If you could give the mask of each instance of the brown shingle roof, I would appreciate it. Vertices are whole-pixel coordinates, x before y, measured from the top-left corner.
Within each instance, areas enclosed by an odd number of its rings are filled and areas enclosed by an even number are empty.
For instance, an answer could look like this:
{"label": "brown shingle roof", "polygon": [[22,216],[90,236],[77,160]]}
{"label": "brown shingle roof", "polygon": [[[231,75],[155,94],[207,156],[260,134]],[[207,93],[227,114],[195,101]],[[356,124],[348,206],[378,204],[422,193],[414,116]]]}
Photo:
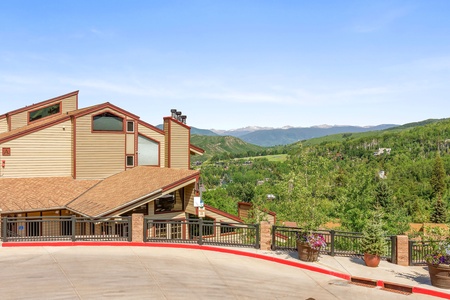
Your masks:
{"label": "brown shingle roof", "polygon": [[139,166],[117,174],[107,178],[75,200],[67,205],[68,208],[83,214],[91,216],[103,216],[110,212],[132,203],[133,201],[160,190],[163,192],[168,189],[184,183],[194,178],[199,175],[199,171],[143,166]]}
{"label": "brown shingle roof", "polygon": [[60,208],[99,182],[99,180],[75,180],[70,177],[47,177],[43,178],[0,178],[0,207],[4,213],[8,212],[21,211],[44,210]]}

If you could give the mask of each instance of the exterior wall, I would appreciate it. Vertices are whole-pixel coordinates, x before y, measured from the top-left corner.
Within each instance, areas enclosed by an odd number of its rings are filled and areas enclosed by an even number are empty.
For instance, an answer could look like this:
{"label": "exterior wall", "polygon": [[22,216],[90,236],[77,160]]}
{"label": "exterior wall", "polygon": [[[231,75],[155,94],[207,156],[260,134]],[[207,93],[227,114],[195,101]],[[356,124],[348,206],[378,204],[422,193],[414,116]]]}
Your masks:
{"label": "exterior wall", "polygon": [[172,168],[189,169],[190,167],[189,163],[190,153],[190,129],[187,127],[182,125],[177,122],[170,120],[169,129],[170,127],[169,134],[167,137],[169,140],[169,160],[170,162],[169,167]]}
{"label": "exterior wall", "polygon": [[8,130],[8,126],[7,119],[6,117],[4,118],[0,118],[0,133],[7,132]]}
{"label": "exterior wall", "polygon": [[0,170],[0,175],[4,177],[40,177],[63,176],[71,176],[71,122],[69,120],[41,130],[37,132],[26,135],[4,143],[0,144],[0,148],[11,148],[11,156],[3,156],[1,160],[5,160],[6,166]]}
{"label": "exterior wall", "polygon": [[[76,147],[75,151],[76,163],[75,169],[77,179],[102,179],[125,170],[125,132],[92,132],[92,116],[101,113],[101,110],[97,112],[80,117],[76,119]],[[125,117],[122,115],[115,113],[117,116]]]}
{"label": "exterior wall", "polygon": [[159,159],[160,163],[160,167],[164,167],[168,165],[166,164],[165,141],[165,136],[162,134],[156,131],[141,124],[139,124],[139,130],[138,128],[139,133],[154,140],[159,142],[160,144],[160,149],[159,153],[160,157]]}
{"label": "exterior wall", "polygon": [[55,99],[55,101],[49,102],[44,105],[38,106],[32,106],[28,109],[20,112],[16,114],[11,114],[11,130],[24,126],[28,125],[28,115],[29,111],[33,111],[41,108],[49,106],[53,104],[61,103],[60,111],[61,109],[61,114],[65,114],[67,112],[72,111],[77,109],[77,95],[73,95],[66,98],[60,99]]}
{"label": "exterior wall", "polygon": [[127,134],[126,137],[126,154],[133,155],[135,154],[135,135],[133,134]]}
{"label": "exterior wall", "polygon": [[191,185],[185,187],[185,209],[186,213],[192,214],[196,214],[196,210],[194,206],[195,186],[195,184],[191,184]]}

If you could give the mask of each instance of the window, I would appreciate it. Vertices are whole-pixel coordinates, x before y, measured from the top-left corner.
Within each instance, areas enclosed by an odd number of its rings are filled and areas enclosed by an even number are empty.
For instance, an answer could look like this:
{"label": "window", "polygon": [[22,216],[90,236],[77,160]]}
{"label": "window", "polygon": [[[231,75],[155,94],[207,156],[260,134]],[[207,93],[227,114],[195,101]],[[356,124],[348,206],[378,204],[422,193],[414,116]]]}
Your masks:
{"label": "window", "polygon": [[151,165],[155,166],[159,165],[159,143],[156,142],[142,135],[138,135],[138,164],[141,165]]}
{"label": "window", "polygon": [[32,111],[29,114],[29,122],[34,122],[32,121],[38,120],[45,117],[60,113],[60,103],[56,104],[39,109]]}
{"label": "window", "polygon": [[123,131],[123,118],[120,117],[108,112],[106,112],[99,115],[94,116],[93,119],[93,130],[96,131]]}
{"label": "window", "polygon": [[127,132],[134,132],[134,122],[132,121],[127,121]]}
{"label": "window", "polygon": [[159,198],[155,200],[155,206],[154,204],[155,212],[156,213],[164,213],[176,211],[182,211],[184,206],[183,207],[184,199],[184,188],[182,188],[170,194],[164,195]]}
{"label": "window", "polygon": [[126,166],[129,167],[133,167],[134,165],[134,156],[126,156]]}

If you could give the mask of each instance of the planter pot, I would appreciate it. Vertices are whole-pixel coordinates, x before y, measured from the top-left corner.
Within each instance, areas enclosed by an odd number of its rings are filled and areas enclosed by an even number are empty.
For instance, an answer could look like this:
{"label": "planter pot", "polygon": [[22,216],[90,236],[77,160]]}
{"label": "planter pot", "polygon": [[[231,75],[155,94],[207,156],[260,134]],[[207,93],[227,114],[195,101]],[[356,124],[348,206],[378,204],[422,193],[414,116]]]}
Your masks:
{"label": "planter pot", "polygon": [[371,267],[378,267],[379,264],[381,259],[380,256],[376,255],[372,255],[372,254],[365,253],[364,255],[364,259],[366,266]]}
{"label": "planter pot", "polygon": [[437,287],[446,289],[450,289],[450,267],[446,265],[436,265],[428,264],[428,266],[431,282],[432,285]]}
{"label": "planter pot", "polygon": [[297,242],[298,255],[300,260],[304,261],[313,262],[318,260],[319,250],[312,249],[310,246],[301,242]]}

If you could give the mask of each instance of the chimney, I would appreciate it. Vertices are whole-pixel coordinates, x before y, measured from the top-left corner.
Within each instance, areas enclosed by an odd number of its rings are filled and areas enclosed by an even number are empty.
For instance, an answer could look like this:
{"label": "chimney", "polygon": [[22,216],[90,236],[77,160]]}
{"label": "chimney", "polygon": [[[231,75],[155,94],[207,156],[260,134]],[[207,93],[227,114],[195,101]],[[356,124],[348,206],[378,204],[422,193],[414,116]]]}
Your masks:
{"label": "chimney", "polygon": [[177,110],[175,109],[171,109],[171,117],[175,119],[176,119]]}
{"label": "chimney", "polygon": [[180,123],[181,121],[181,116],[182,112],[181,111],[177,111],[176,114],[176,118]]}
{"label": "chimney", "polygon": [[185,115],[181,115],[181,121],[183,124],[187,124],[186,123],[187,116]]}

